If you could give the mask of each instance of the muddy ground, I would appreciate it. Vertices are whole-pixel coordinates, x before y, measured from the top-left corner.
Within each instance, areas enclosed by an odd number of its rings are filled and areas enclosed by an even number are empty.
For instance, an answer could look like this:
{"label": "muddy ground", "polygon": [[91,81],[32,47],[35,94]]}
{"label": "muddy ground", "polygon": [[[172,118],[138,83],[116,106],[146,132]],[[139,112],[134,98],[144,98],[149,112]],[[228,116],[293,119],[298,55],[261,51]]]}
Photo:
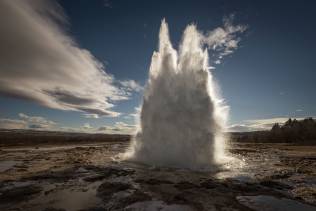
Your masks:
{"label": "muddy ground", "polygon": [[243,162],[232,162],[212,172],[198,172],[182,169],[161,168],[125,162],[119,162],[113,158],[119,153],[125,150],[129,143],[129,141],[73,145],[25,147],[0,147],[0,210],[47,211],[64,211],[139,210],[232,210],[316,210],[316,146],[298,146],[286,144],[254,144],[247,143],[231,145],[228,151]]}

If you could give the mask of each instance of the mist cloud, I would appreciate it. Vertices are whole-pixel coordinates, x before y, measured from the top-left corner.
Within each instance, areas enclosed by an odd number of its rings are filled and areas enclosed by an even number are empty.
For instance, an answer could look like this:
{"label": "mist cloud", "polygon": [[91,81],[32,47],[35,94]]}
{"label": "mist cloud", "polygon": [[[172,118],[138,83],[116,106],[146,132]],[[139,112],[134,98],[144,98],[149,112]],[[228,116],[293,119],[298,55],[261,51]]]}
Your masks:
{"label": "mist cloud", "polygon": [[67,19],[63,13],[61,8],[57,3],[47,0],[40,1],[36,0],[2,0],[0,3],[0,13],[2,18],[0,20],[0,94],[26,99],[50,108],[65,110],[81,111],[96,116],[116,116],[120,114],[113,110],[113,101],[127,100],[133,91],[139,91],[140,87],[136,82],[131,82],[117,83],[112,75],[106,73],[103,65],[87,50],[79,47],[77,43],[62,29],[67,23]]}

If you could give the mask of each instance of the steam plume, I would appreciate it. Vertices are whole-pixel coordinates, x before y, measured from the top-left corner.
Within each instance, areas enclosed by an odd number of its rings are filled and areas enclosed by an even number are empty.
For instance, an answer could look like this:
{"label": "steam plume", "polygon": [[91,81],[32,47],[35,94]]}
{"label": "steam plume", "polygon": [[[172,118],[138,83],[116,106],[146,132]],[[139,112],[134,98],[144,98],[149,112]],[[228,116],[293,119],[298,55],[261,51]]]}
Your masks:
{"label": "steam plume", "polygon": [[[184,32],[181,44],[178,52],[173,48],[169,38],[168,26],[164,19],[161,24],[159,36],[159,51],[153,53],[150,69],[148,84],[145,90],[144,95],[140,118],[140,126],[129,150],[125,155],[128,159],[153,165],[164,166],[181,167],[194,169],[211,168],[215,166],[224,155],[224,140],[222,132],[227,116],[228,110],[219,96],[211,74],[209,71],[208,56],[207,49],[204,49],[203,45],[208,43],[210,38],[205,36],[197,31],[196,25],[191,25],[187,26]],[[215,39],[212,43],[218,43]]]}

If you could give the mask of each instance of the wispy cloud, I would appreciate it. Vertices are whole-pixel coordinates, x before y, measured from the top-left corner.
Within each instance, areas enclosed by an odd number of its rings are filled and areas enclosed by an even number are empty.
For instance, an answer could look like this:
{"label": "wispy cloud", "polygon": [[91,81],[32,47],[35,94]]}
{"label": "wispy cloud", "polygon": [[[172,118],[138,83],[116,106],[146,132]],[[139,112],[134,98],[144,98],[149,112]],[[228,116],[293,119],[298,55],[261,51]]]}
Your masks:
{"label": "wispy cloud", "polygon": [[85,123],[81,126],[77,127],[66,127],[59,125],[59,124],[44,117],[38,116],[33,116],[27,115],[23,113],[19,113],[17,119],[0,118],[0,129],[24,129],[52,131],[74,132],[95,133],[121,134],[133,134],[136,130],[137,125],[131,124],[126,123],[121,121],[117,122],[112,125],[106,125],[99,127],[93,127],[89,122]]}
{"label": "wispy cloud", "polygon": [[209,49],[213,51],[212,53],[213,57],[212,59],[215,64],[220,64],[223,57],[233,53],[239,46],[240,39],[239,35],[244,32],[247,28],[247,26],[245,25],[234,25],[233,22],[234,17],[235,16],[231,15],[230,16],[223,19],[223,23],[224,23],[222,27],[218,27],[213,30],[208,32],[206,36],[203,38]]}
{"label": "wispy cloud", "polygon": [[136,119],[140,117],[141,107],[141,105],[134,108],[134,113],[129,114],[130,117],[136,118]]}
{"label": "wispy cloud", "polygon": [[82,115],[84,116],[82,117],[94,119],[98,119],[99,117],[99,115],[95,114],[86,113]]}
{"label": "wispy cloud", "polygon": [[54,121],[48,120],[46,118],[39,116],[29,116],[25,114],[21,113],[19,113],[19,117],[24,121],[27,123],[27,127],[33,129],[49,129],[53,128],[56,124]]}
{"label": "wispy cloud", "polygon": [[0,128],[5,129],[27,129],[27,123],[23,120],[11,119],[4,118],[0,119]]}
{"label": "wispy cloud", "polygon": [[125,90],[132,92],[131,91],[139,92],[143,90],[143,88],[140,84],[133,80],[126,80],[122,81],[119,81],[119,82]]}
{"label": "wispy cloud", "polygon": [[234,125],[230,125],[226,130],[229,132],[247,132],[254,131],[256,130],[248,125],[244,124],[232,124]]}
{"label": "wispy cloud", "polygon": [[68,22],[61,8],[56,2],[47,0],[40,1],[34,0],[4,0],[0,2],[0,13],[2,17],[0,21],[0,94],[21,98],[33,101],[45,106],[56,109],[78,111],[99,116],[118,116],[117,112],[113,111],[115,101],[128,99],[132,92],[140,89],[137,83],[132,81],[127,81],[123,83],[117,83],[115,78],[111,75],[105,72],[103,64],[99,61],[87,50],[82,48],[76,43],[72,37],[63,30],[63,26]]}
{"label": "wispy cloud", "polygon": [[56,128],[56,124],[54,121],[48,120],[46,118],[39,116],[29,116],[25,114],[21,113],[19,113],[19,119],[8,119],[4,118],[0,119],[0,128],[7,129],[26,129],[45,130],[52,130]]}
{"label": "wispy cloud", "polygon": [[98,128],[98,131],[105,132],[103,133],[116,134],[132,134],[136,132],[136,130],[137,126],[135,125],[128,124],[123,122],[117,122],[112,126],[103,126]]}
{"label": "wispy cloud", "polygon": [[94,129],[93,128],[89,123],[85,123],[81,128],[82,130],[87,131]]}

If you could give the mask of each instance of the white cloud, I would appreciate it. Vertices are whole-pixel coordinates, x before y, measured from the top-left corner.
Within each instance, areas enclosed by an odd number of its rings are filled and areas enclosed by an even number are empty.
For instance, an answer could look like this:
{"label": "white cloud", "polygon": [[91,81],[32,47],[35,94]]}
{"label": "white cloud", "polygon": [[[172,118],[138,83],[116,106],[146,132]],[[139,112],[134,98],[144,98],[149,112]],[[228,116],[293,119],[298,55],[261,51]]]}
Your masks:
{"label": "white cloud", "polygon": [[234,124],[230,126],[227,129],[228,132],[246,132],[253,131],[254,129],[247,125],[243,124]]}
{"label": "white cloud", "polygon": [[86,130],[92,130],[93,128],[89,123],[85,123],[81,128],[81,129]]}
{"label": "white cloud", "polygon": [[217,64],[221,64],[221,60],[217,60],[213,63]]}
{"label": "white cloud", "polygon": [[98,131],[101,132],[112,134],[132,134],[136,132],[136,125],[132,125],[122,122],[117,122],[112,126],[103,126],[98,128]]}
{"label": "white cloud", "polygon": [[20,120],[12,119],[11,119],[4,118],[0,119],[0,128],[5,129],[25,129],[27,128],[27,124],[24,120]]}
{"label": "white cloud", "polygon": [[86,123],[81,126],[77,128],[71,127],[64,127],[59,125],[55,122],[40,116],[30,116],[19,112],[18,119],[0,118],[0,129],[24,129],[41,130],[54,131],[73,132],[96,133],[122,134],[133,134],[136,130],[137,126],[132,124],[128,124],[124,122],[117,122],[112,125],[110,125],[94,128],[90,123]]}
{"label": "white cloud", "polygon": [[143,90],[143,87],[135,81],[133,80],[123,80],[125,81],[120,81],[120,84],[126,89],[124,90],[131,91],[139,92]]}
{"label": "white cloud", "polygon": [[113,111],[114,101],[128,99],[132,92],[139,89],[136,82],[128,82],[126,87],[118,87],[113,76],[105,72],[104,66],[87,50],[79,47],[72,37],[63,30],[62,25],[67,24],[67,19],[63,13],[62,8],[54,1],[44,0],[40,1],[36,0],[1,0],[0,5],[0,26],[0,94],[31,100],[49,108],[78,111],[101,116],[116,116],[120,113]]}
{"label": "white cloud", "polygon": [[95,114],[84,113],[86,114],[82,115],[86,118],[90,118],[95,119],[99,118],[99,115]]}
{"label": "white cloud", "polygon": [[56,124],[54,121],[48,120],[46,118],[38,116],[29,116],[25,114],[21,113],[19,113],[19,118],[21,119],[8,119],[4,118],[0,119],[0,128],[7,129],[26,129],[45,130],[52,130],[56,128]]}
{"label": "white cloud", "polygon": [[141,109],[141,105],[134,108],[134,113],[129,114],[129,116],[136,118],[139,118],[140,116]]}
{"label": "white cloud", "polygon": [[207,44],[209,49],[214,51],[213,52],[212,54],[214,58],[213,59],[215,64],[220,64],[223,57],[228,55],[234,52],[238,47],[239,41],[240,43],[240,39],[238,36],[239,34],[244,32],[247,28],[247,26],[243,25],[233,25],[233,21],[234,17],[233,15],[223,19],[224,24],[222,27],[218,27],[213,30],[208,32],[206,36],[205,35],[203,39],[206,44]]}
{"label": "white cloud", "polygon": [[27,127],[31,129],[49,129],[53,128],[56,124],[54,121],[48,120],[43,117],[37,116],[29,116],[25,114],[21,113],[19,113],[19,118],[27,123]]}

